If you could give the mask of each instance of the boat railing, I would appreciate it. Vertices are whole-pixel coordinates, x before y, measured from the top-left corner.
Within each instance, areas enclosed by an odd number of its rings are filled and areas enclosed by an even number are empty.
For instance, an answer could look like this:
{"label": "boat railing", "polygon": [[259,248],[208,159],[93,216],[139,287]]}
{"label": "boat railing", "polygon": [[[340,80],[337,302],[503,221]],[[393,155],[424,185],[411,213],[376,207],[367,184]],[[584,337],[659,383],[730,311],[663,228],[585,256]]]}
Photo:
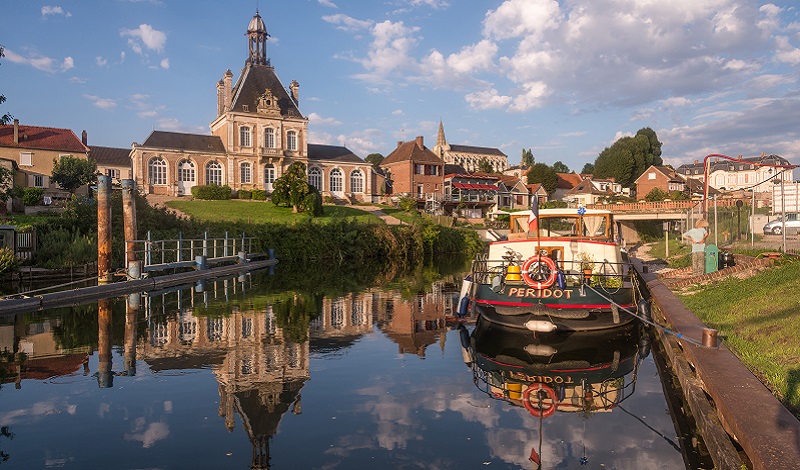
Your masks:
{"label": "boat railing", "polygon": [[[629,262],[612,262],[607,260],[591,262],[591,267],[586,263],[579,260],[553,260],[558,270],[564,274],[566,283],[570,285],[589,284],[607,289],[621,288],[625,283],[630,282],[634,270]],[[484,284],[489,284],[499,275],[504,283],[513,284],[517,283],[523,284],[522,272],[525,262],[518,259],[489,259],[484,255],[478,255],[472,264],[471,272],[473,281]],[[530,277],[548,277],[550,273],[548,268],[539,263],[531,263],[528,273]],[[511,267],[517,265],[517,269]]]}

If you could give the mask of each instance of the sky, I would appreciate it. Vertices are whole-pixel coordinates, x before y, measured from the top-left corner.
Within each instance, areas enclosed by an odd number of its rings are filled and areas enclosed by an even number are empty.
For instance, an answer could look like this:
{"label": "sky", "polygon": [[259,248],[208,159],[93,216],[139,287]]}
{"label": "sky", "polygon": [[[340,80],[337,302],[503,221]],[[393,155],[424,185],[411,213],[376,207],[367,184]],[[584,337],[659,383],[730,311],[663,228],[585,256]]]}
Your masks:
{"label": "sky", "polygon": [[666,164],[690,163],[712,153],[749,157],[774,153],[800,165],[800,15],[794,1],[712,0],[482,0],[212,0],[79,0],[48,3],[5,1],[0,42],[6,54],[0,61],[0,91],[8,100],[0,106],[0,115],[9,112],[23,124],[88,131],[89,145],[130,148],[132,142],[143,142],[153,129],[205,134],[216,115],[216,83],[229,68],[237,79],[247,57],[246,29],[257,8],[271,36],[266,53],[285,87],[294,79],[300,83],[300,110],[309,120],[309,142],[345,146],[363,158],[372,153],[389,154],[399,142],[423,136],[429,149],[435,144],[440,119],[449,143],[502,149],[511,164],[519,164],[523,147],[532,149],[536,161],[551,164],[559,160],[576,172],[619,138],[648,126],[657,132]]}

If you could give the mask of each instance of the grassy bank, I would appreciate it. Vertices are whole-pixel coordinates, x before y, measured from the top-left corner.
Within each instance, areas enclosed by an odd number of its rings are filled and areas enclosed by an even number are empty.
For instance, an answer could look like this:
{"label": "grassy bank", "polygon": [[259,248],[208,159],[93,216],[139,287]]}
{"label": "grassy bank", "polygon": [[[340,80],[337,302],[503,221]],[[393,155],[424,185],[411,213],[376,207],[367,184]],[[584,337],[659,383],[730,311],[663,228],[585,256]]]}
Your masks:
{"label": "grassy bank", "polygon": [[744,280],[732,277],[683,297],[684,302],[705,324],[718,330],[725,343],[796,415],[800,414],[800,332],[800,260],[787,262]]}

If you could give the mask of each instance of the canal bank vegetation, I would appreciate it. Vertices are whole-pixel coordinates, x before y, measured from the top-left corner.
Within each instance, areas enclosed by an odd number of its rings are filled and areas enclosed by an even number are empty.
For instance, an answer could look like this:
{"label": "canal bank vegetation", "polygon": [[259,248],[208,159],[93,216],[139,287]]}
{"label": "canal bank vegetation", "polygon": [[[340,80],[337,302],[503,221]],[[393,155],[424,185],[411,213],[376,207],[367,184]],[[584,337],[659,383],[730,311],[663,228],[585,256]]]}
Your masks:
{"label": "canal bank vegetation", "polygon": [[800,339],[800,281],[800,260],[792,259],[783,261],[771,268],[744,279],[733,276],[714,284],[700,287],[697,291],[681,294],[683,302],[708,326],[717,329],[723,341],[754,374],[758,376],[795,415],[800,417]]}

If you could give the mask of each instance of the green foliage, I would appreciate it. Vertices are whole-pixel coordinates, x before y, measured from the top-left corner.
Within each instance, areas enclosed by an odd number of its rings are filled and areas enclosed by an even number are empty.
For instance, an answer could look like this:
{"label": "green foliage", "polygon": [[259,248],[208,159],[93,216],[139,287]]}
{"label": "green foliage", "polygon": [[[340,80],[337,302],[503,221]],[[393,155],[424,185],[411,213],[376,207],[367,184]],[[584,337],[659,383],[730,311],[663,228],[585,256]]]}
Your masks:
{"label": "green foliage", "polygon": [[651,202],[662,201],[668,197],[668,193],[660,188],[654,188],[645,196],[645,200]]}
{"label": "green foliage", "polygon": [[42,201],[44,192],[44,188],[28,187],[23,188],[23,201],[26,206],[34,206],[39,205]]}
{"label": "green foliage", "polygon": [[558,177],[555,170],[551,167],[544,163],[537,163],[532,166],[528,172],[527,177],[528,184],[535,184],[540,183],[548,193],[548,195],[553,193],[556,189],[558,185]]}
{"label": "green foliage", "polygon": [[581,174],[593,174],[595,170],[595,165],[592,163],[586,163],[583,167],[581,171]]}
{"label": "green foliage", "polygon": [[384,158],[383,154],[377,153],[370,153],[365,159],[365,161],[371,164],[376,167],[381,163]]}
{"label": "green foliage", "polygon": [[267,194],[265,190],[259,189],[253,189],[252,192],[252,199],[254,200],[261,201],[265,201],[267,198]]}
{"label": "green foliage", "polygon": [[540,208],[567,208],[568,206],[567,202],[558,200],[556,201],[549,201],[540,205]]}
{"label": "green foliage", "polygon": [[5,247],[0,247],[0,274],[11,272],[15,271],[18,267],[19,263],[12,249]]}
{"label": "green foliage", "polygon": [[571,173],[571,171],[567,165],[560,161],[556,161],[553,165],[553,169],[558,173]]}
{"label": "green foliage", "polygon": [[493,173],[494,169],[491,163],[487,158],[484,157],[479,160],[477,169],[479,172],[488,173]]}
{"label": "green foliage", "polygon": [[243,189],[239,189],[238,194],[237,193],[238,199],[248,200],[252,199],[252,191]]}
{"label": "green foliage", "polygon": [[7,168],[3,166],[0,166],[0,202],[6,202],[9,198],[13,196],[15,189],[13,185],[13,178],[14,174],[13,170]]}
{"label": "green foliage", "polygon": [[227,200],[232,198],[232,191],[230,187],[226,185],[196,185],[191,188],[192,196],[197,199],[206,200]]}
{"label": "green foliage", "polygon": [[77,229],[57,228],[57,229],[39,234],[38,248],[35,257],[36,265],[47,268],[63,268],[81,266],[97,260],[97,243],[96,236],[82,235]]}
{"label": "green foliage", "polygon": [[528,168],[532,167],[535,162],[533,154],[531,149],[526,149],[522,148],[521,168]]}
{"label": "green foliage", "polygon": [[404,212],[411,213],[417,213],[417,201],[413,197],[406,195],[401,195],[398,200],[398,205]]}
{"label": "green foliage", "polygon": [[96,181],[97,166],[95,160],[67,156],[59,159],[53,158],[54,166],[52,172],[51,180],[57,184],[63,189],[72,193],[82,186]]}
{"label": "green foliage", "polygon": [[280,177],[276,179],[273,185],[272,202],[279,206],[292,207],[294,213],[304,212],[313,215],[320,215],[322,212],[322,200],[318,190],[307,182],[306,167],[302,162],[294,162],[289,167],[285,173]]}
{"label": "green foliage", "polygon": [[597,158],[594,165],[594,176],[600,178],[612,178],[627,188],[651,165],[661,165],[663,162],[661,158],[661,145],[652,129],[644,128],[638,131],[636,135],[632,137],[628,136],[620,138],[610,147],[606,147]]}

